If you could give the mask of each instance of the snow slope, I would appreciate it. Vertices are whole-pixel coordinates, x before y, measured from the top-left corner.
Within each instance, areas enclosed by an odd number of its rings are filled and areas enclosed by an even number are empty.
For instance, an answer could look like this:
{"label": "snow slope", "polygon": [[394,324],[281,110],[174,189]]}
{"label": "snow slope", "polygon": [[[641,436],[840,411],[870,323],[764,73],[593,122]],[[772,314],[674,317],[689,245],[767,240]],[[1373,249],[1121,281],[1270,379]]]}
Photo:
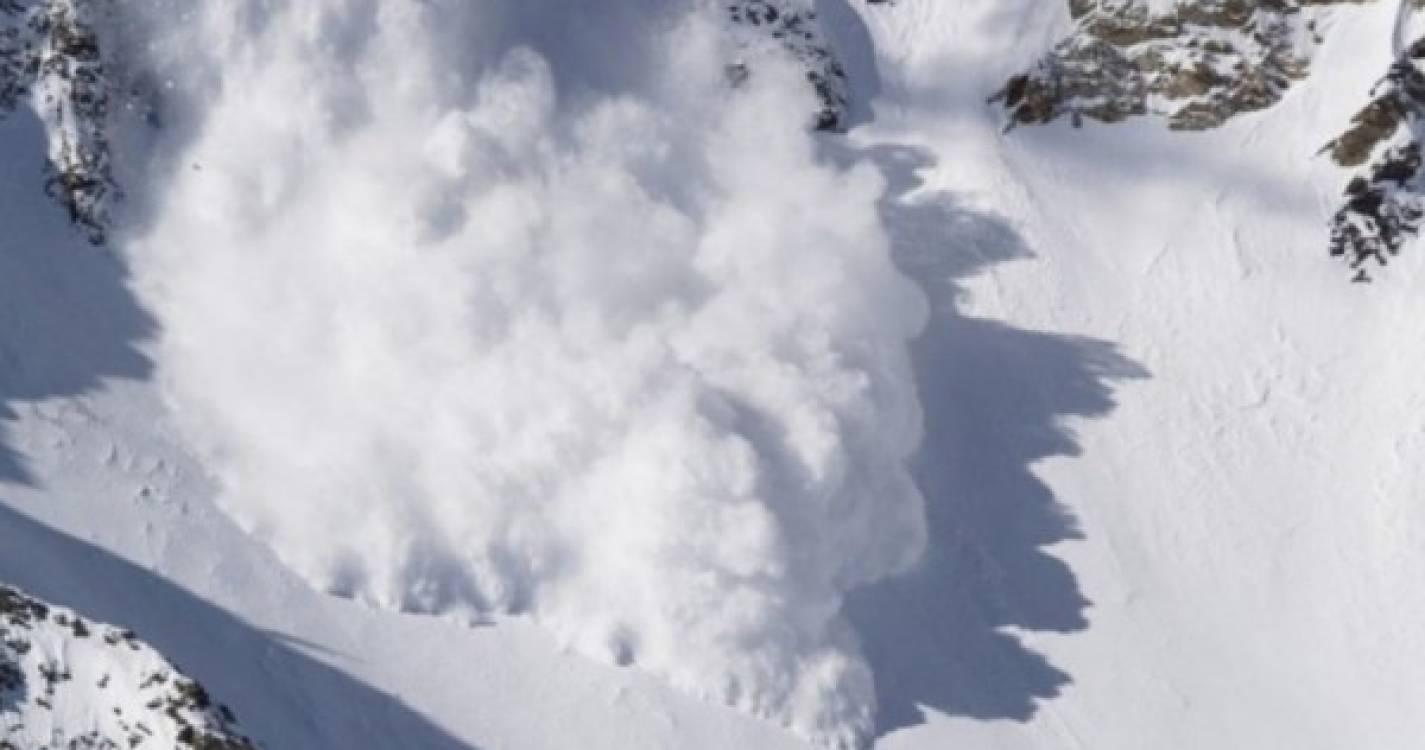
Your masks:
{"label": "snow slope", "polygon": [[[986,537],[983,596],[1007,600],[1000,623],[1043,659],[1004,659],[984,671],[1004,695],[1037,700],[1039,711],[966,711],[952,699],[932,708],[928,726],[889,737],[890,747],[1196,747],[1409,748],[1419,741],[1418,672],[1425,659],[1425,642],[1411,626],[1425,611],[1425,596],[1411,581],[1421,567],[1421,379],[1425,353],[1417,342],[1422,260],[1408,249],[1372,287],[1351,286],[1324,257],[1322,222],[1342,181],[1327,159],[1312,156],[1347,122],[1391,59],[1393,3],[1333,10],[1314,76],[1273,109],[1205,134],[1173,134],[1159,123],[1020,129],[1003,138],[982,94],[1035,56],[1048,29],[1035,3],[964,3],[951,10],[923,1],[867,17],[883,56],[886,97],[866,141],[908,144],[928,155],[920,201],[954,199],[976,215],[1004,217],[1016,240],[968,243],[989,272],[963,281],[962,313],[1047,337],[1010,364],[1013,386],[1044,407],[1027,425],[1003,412],[981,416],[982,431],[1057,431],[1062,440],[1033,466],[1061,508],[1052,532],[1025,525],[1020,541],[1051,546],[1061,575],[1030,574],[980,529],[960,529],[973,546]],[[967,419],[963,399],[933,406],[931,377],[953,382],[955,372],[921,371],[930,426]],[[971,480],[958,483],[1010,516],[1034,497]],[[1077,595],[1042,591],[1044,584],[1066,586]],[[928,253],[918,236],[904,253]],[[948,501],[927,491],[930,507]],[[1116,407],[1101,397],[1112,386]]]}
{"label": "snow slope", "polygon": [[[904,0],[871,6],[820,3],[849,72],[848,91],[877,96],[850,136],[821,138],[818,164],[870,161],[885,175],[886,193],[874,206],[891,257],[930,300],[929,324],[909,349],[925,427],[911,470],[926,504],[926,557],[909,573],[853,591],[844,612],[875,681],[878,745],[890,748],[1410,748],[1417,745],[1425,639],[1413,625],[1424,615],[1420,455],[1425,443],[1421,390],[1425,351],[1415,344],[1424,261],[1408,247],[1372,285],[1350,285],[1326,253],[1324,229],[1342,190],[1342,172],[1317,152],[1343,129],[1391,61],[1397,7],[1385,2],[1333,9],[1311,76],[1274,107],[1205,133],[1174,133],[1152,119],[1076,129],[1066,122],[1003,134],[1004,114],[985,99],[1066,33],[1068,14],[1036,0]],[[219,509],[211,457],[196,458],[153,381],[157,319],[140,309],[117,262],[70,232],[62,212],[34,189],[45,146],[35,122],[4,123],[0,213],[11,227],[0,246],[0,394],[9,408],[1,465],[0,580],[133,629],[234,708],[247,730],[268,747],[800,747],[802,742],[771,724],[683,695],[644,673],[583,660],[519,617],[485,626],[376,611],[314,592]]]}

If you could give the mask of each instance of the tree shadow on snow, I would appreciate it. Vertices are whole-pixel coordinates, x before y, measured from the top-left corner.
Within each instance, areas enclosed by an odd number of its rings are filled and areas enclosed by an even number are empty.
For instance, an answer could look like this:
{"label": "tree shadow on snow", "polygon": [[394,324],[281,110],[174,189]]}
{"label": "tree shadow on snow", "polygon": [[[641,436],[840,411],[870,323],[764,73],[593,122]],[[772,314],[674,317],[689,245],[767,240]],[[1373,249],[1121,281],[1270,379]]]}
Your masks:
{"label": "tree shadow on snow", "polygon": [[[244,729],[270,748],[406,747],[456,750],[468,747],[392,696],[371,687],[153,573],[82,540],[65,535],[18,512],[0,496],[0,579],[55,604],[74,608],[83,616],[130,628],[236,711]],[[104,249],[89,246],[69,224],[61,209],[43,193],[45,144],[38,123],[28,111],[18,111],[0,123],[0,247],[0,483],[35,486],[39,480],[9,440],[16,404],[83,395],[114,379],[143,379],[151,376],[152,364],[139,348],[156,330],[155,321],[139,307],[126,285],[127,272],[118,258]]]}
{"label": "tree shadow on snow", "polygon": [[881,735],[924,722],[927,710],[984,720],[1030,720],[1041,703],[1058,695],[1072,678],[1004,629],[1067,633],[1085,630],[1088,604],[1070,568],[1045,550],[1056,543],[1082,538],[1075,519],[1030,468],[1043,458],[1079,455],[1076,438],[1062,420],[1067,417],[1103,417],[1113,409],[1112,385],[1115,380],[1146,377],[1146,371],[1117,353],[1113,344],[1100,340],[1017,329],[999,322],[969,317],[959,312],[960,280],[995,263],[1034,257],[1013,227],[1005,219],[966,208],[949,194],[918,194],[918,171],[934,163],[924,151],[896,146],[872,148],[866,155],[881,167],[890,185],[880,208],[899,268],[921,284],[931,303],[931,323],[911,349],[925,415],[925,438],[911,468],[928,504],[929,548],[925,560],[910,573],[854,592],[846,606],[876,675]]}

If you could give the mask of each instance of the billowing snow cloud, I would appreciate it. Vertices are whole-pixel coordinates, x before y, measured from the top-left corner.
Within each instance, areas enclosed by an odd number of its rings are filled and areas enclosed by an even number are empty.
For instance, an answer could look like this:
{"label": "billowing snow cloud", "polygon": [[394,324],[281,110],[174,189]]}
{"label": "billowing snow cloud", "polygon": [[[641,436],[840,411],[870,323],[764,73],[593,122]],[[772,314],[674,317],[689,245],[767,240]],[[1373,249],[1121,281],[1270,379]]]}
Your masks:
{"label": "billowing snow cloud", "polygon": [[[163,323],[156,354],[179,415],[223,482],[226,509],[318,587],[390,608],[453,614],[527,613],[583,652],[650,670],[686,689],[786,723],[826,745],[854,745],[868,735],[874,709],[871,676],[839,611],[847,590],[901,570],[918,556],[925,536],[920,499],[904,465],[919,440],[920,416],[906,350],[926,314],[917,288],[893,269],[875,207],[882,180],[869,166],[844,170],[818,161],[807,125],[818,105],[795,62],[733,40],[720,13],[637,0],[590,4],[453,0],[306,0],[296,3],[209,0],[183,24],[166,23],[151,51],[170,83],[171,119],[196,125],[172,150],[177,168],[149,222],[126,239],[141,295]],[[758,55],[746,81],[726,64]]]}

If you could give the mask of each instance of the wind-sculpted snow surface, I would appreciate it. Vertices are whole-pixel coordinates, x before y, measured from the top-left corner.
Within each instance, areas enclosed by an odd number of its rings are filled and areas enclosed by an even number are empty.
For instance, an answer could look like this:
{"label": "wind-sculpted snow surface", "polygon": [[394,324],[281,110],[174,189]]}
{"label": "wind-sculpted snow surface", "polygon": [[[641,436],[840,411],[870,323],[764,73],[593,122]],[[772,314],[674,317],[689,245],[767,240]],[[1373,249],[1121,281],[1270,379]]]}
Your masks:
{"label": "wind-sculpted snow surface", "polygon": [[[526,612],[583,652],[648,669],[691,691],[782,722],[828,747],[860,745],[872,731],[873,679],[839,610],[849,588],[899,572],[919,556],[925,531],[920,498],[904,467],[920,436],[920,415],[905,348],[927,315],[919,290],[894,270],[875,206],[883,181],[869,165],[845,170],[819,162],[805,115],[819,106],[794,55],[776,44],[749,49],[733,34],[719,5],[674,14],[667,3],[623,1],[587,11],[541,2],[502,12],[489,3],[320,0],[255,9],[247,0],[213,1],[183,24],[156,23],[155,64],[174,80],[169,105],[202,125],[172,159],[179,166],[145,235],[130,239],[139,291],[162,321],[159,364],[184,422],[225,483],[225,508],[319,587],[386,607],[470,616]],[[731,76],[727,61],[752,54],[752,76]]]}

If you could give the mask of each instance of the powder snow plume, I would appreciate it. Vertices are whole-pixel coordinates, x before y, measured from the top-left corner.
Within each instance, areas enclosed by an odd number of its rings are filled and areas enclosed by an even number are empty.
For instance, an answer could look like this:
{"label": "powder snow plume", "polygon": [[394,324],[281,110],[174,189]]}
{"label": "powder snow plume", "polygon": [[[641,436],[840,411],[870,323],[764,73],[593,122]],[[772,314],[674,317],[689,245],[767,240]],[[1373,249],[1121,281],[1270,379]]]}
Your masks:
{"label": "powder snow plume", "polygon": [[[154,354],[183,425],[224,484],[223,507],[318,587],[388,608],[466,616],[525,613],[581,652],[648,670],[687,690],[784,723],[826,747],[855,747],[869,738],[874,712],[872,676],[839,609],[848,589],[899,572],[918,558],[925,538],[921,499],[904,466],[920,439],[920,413],[906,349],[926,317],[919,289],[895,271],[875,208],[883,183],[871,166],[837,167],[818,160],[807,117],[819,107],[796,64],[775,46],[753,48],[734,39],[719,8],[640,0],[587,4],[453,0],[210,0],[152,24],[149,63],[166,78],[165,107],[188,127],[166,145],[174,171],[125,240],[140,295],[162,322]],[[728,61],[755,58],[752,77],[729,76]]]}

